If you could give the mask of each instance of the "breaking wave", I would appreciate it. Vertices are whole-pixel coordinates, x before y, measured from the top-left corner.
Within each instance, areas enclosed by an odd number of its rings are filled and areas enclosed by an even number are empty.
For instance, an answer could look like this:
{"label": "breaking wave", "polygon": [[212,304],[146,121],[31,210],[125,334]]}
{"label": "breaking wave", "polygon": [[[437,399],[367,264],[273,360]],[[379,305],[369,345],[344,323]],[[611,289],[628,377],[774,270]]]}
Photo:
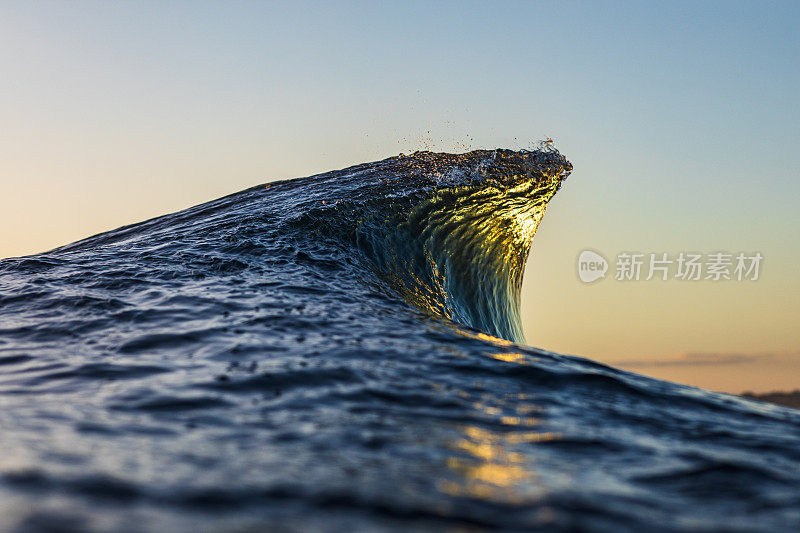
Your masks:
{"label": "breaking wave", "polygon": [[519,317],[520,287],[533,236],[548,203],[573,168],[557,150],[548,146],[533,151],[483,150],[460,155],[420,152],[311,177],[262,185],[174,214],[115,230],[42,254],[0,262],[0,528],[24,530],[215,530],[279,528],[291,530],[506,529],[623,530],[787,530],[800,525],[800,417],[795,411],[646,378],[580,359],[524,346]]}

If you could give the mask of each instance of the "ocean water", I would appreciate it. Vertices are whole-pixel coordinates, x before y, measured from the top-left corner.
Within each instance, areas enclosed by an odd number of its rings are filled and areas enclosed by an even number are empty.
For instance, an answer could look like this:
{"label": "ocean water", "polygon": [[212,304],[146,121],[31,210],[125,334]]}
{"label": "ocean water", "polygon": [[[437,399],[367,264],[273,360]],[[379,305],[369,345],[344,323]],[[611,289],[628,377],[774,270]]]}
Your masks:
{"label": "ocean water", "polygon": [[546,145],[534,151],[477,151],[460,155],[420,152],[311,177],[262,185],[177,213],[104,233],[46,253],[0,261],[0,530],[22,531],[479,531],[483,530],[684,531],[795,531],[800,529],[800,412],[650,379],[582,359],[524,346],[518,312],[522,273],[539,219],[572,167],[558,151]]}

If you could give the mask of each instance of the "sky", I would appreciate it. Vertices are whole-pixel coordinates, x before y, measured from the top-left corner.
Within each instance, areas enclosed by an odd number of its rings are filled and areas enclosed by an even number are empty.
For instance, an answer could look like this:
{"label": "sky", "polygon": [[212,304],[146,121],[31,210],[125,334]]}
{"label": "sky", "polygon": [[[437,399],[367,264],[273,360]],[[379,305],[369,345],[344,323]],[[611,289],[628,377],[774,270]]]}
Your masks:
{"label": "sky", "polygon": [[[732,392],[800,388],[800,279],[800,210],[800,104],[800,4],[793,2],[404,2],[400,4],[357,2],[39,2],[0,2],[0,258],[36,253],[106,230],[191,206],[267,181],[309,175],[419,149],[453,152],[479,148],[526,148],[550,136],[575,169],[549,207],[535,240],[523,290],[523,323],[528,344],[558,352],[580,355],[662,378]],[[721,251],[764,255],[757,281],[615,281],[615,261],[622,252],[708,254]],[[576,261],[582,249],[598,250],[611,263],[606,278],[587,285],[578,279]]]}

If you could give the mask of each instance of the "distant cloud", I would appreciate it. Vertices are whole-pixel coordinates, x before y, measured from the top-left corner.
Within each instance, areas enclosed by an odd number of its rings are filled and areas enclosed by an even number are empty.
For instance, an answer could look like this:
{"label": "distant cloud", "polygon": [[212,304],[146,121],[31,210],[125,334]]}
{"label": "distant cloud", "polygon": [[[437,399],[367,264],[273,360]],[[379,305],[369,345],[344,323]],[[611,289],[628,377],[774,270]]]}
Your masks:
{"label": "distant cloud", "polygon": [[622,361],[611,363],[615,366],[626,368],[662,367],[671,366],[699,366],[745,364],[776,362],[800,362],[800,351],[788,351],[783,352],[741,353],[688,352],[660,358]]}

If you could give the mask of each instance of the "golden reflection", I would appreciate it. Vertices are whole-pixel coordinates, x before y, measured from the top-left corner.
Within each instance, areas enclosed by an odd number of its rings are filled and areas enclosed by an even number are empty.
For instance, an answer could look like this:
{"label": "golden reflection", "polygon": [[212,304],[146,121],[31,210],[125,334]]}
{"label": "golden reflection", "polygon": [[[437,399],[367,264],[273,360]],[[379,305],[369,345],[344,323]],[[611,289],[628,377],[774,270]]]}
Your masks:
{"label": "golden reflection", "polygon": [[501,422],[506,425],[521,426],[529,426],[533,425],[537,423],[537,419],[533,417],[506,416],[505,416],[501,417]]}
{"label": "golden reflection", "polygon": [[520,364],[526,364],[526,355],[522,353],[517,352],[505,353],[500,352],[498,353],[492,353],[486,354],[490,357],[501,361]]}
{"label": "golden reflection", "polygon": [[468,497],[516,504],[540,500],[544,493],[544,487],[539,483],[530,451],[529,445],[561,438],[557,433],[539,431],[535,429],[541,422],[530,414],[542,411],[539,407],[527,402],[530,398],[525,395],[513,395],[505,405],[490,405],[484,402],[475,403],[474,408],[501,425],[497,430],[474,425],[460,426],[461,437],[450,446],[454,454],[445,461],[453,475],[439,481],[438,486],[441,491],[452,496]]}
{"label": "golden reflection", "polygon": [[[468,330],[462,327],[457,324],[445,322],[439,323],[432,323],[428,325],[437,330],[451,332],[467,338],[489,342],[502,347],[510,347],[515,346],[514,342],[482,332]],[[505,360],[501,358],[510,354],[503,353],[487,354],[497,360]],[[521,353],[517,353],[513,362],[517,362],[526,356]]]}
{"label": "golden reflection", "polygon": [[457,332],[462,335],[474,339],[486,341],[505,346],[510,346],[514,345],[514,343],[505,339],[504,339],[480,332],[474,332],[462,329],[458,329]]}

